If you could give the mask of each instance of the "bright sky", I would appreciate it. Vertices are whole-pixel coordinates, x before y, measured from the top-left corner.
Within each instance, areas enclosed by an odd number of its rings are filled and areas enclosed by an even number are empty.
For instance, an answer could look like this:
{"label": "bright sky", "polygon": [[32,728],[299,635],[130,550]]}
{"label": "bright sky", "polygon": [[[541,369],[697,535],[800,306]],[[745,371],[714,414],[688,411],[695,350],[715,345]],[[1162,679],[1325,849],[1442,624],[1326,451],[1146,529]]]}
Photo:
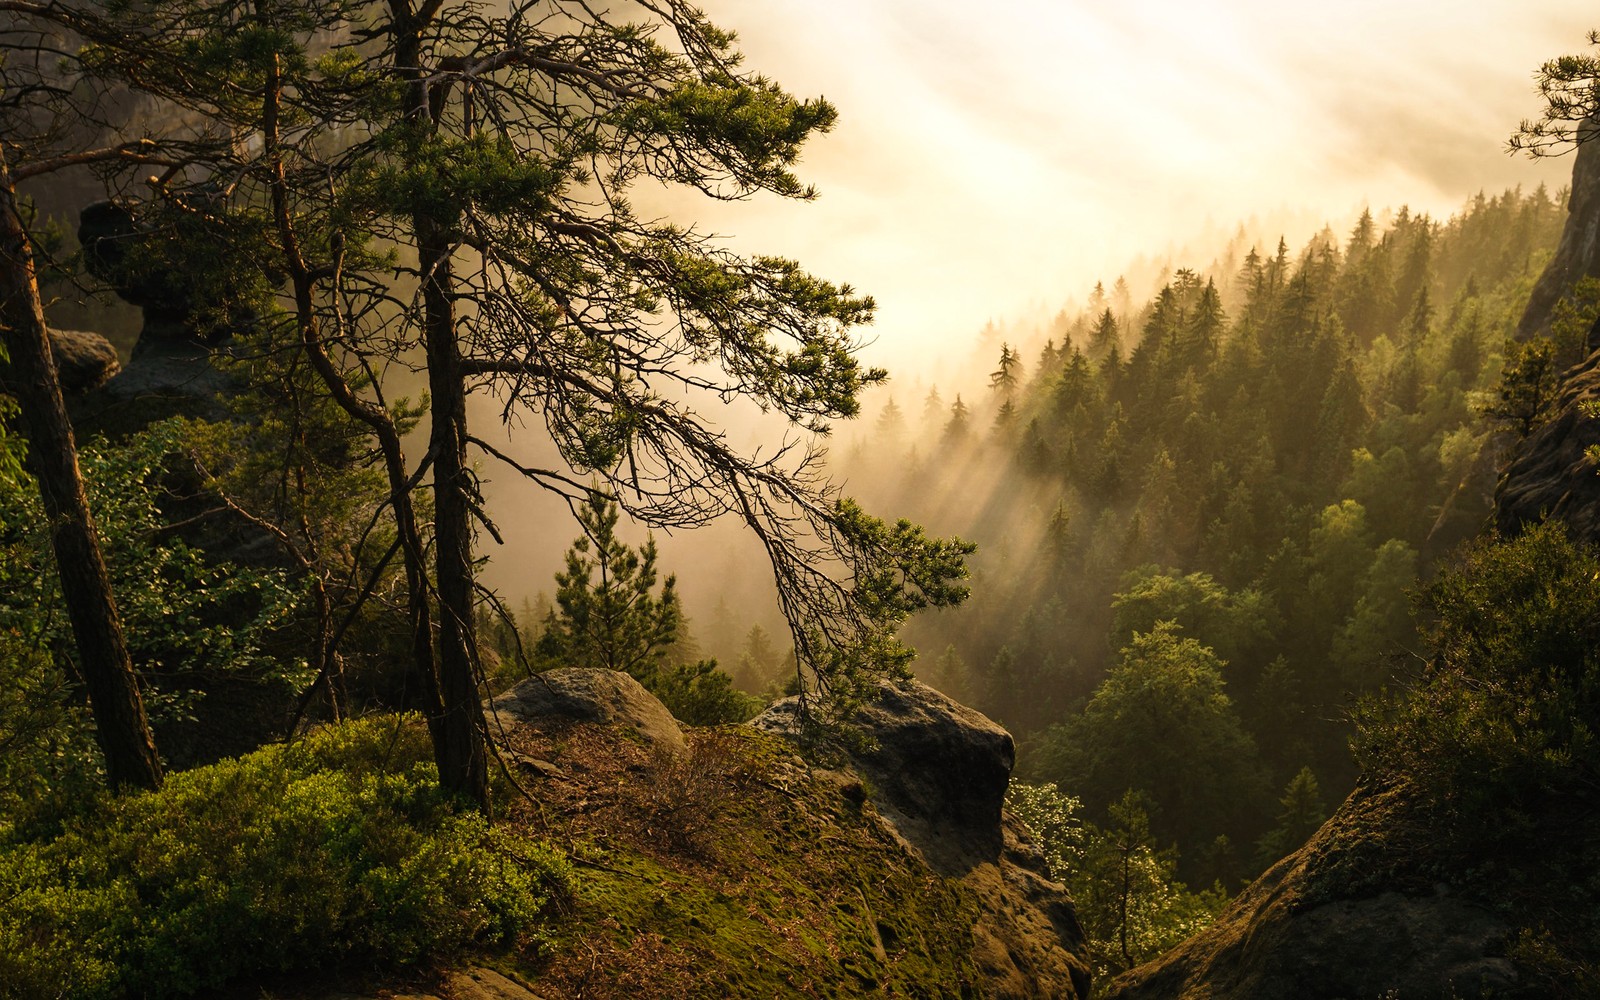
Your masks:
{"label": "bright sky", "polygon": [[880,301],[872,359],[902,371],[933,354],[955,354],[986,320],[1059,307],[1138,256],[1192,244],[1206,249],[1251,216],[1300,243],[1325,220],[1343,228],[1369,202],[1375,210],[1407,204],[1446,217],[1476,190],[1565,183],[1571,160],[1537,163],[1504,154],[1506,135],[1539,109],[1531,74],[1547,58],[1582,49],[1600,14],[1579,0],[1322,0],[990,0],[703,0],[715,22],[738,31],[749,68],[771,76],[797,95],[825,95],[841,109],[840,125],[808,147],[801,173],[822,191],[815,204],[683,205],[688,215],[744,248],[793,256],[819,275],[849,281]]}
{"label": "bright sky", "polygon": [[[989,0],[701,0],[716,22],[740,32],[748,68],[767,74],[798,95],[829,97],[842,113],[838,127],[809,146],[800,173],[822,193],[809,205],[772,199],[728,206],[690,195],[665,206],[677,220],[730,236],[740,249],[793,256],[821,276],[850,282],[877,297],[880,308],[867,358],[894,371],[893,393],[919,376],[947,380],[987,320],[1052,313],[1103,278],[1109,285],[1131,259],[1192,245],[1209,256],[1177,265],[1204,267],[1240,222],[1255,218],[1270,240],[1282,231],[1296,248],[1326,221],[1345,231],[1365,204],[1450,214],[1477,190],[1567,183],[1571,159],[1535,163],[1505,155],[1503,144],[1520,119],[1538,113],[1532,73],[1547,58],[1581,50],[1600,13],[1577,0]],[[573,530],[556,530],[525,487],[497,482],[509,498],[500,519],[509,545],[496,553],[487,577],[512,595],[547,587]],[[749,570],[758,553],[730,547],[726,565],[663,538],[663,559],[682,575],[691,615],[708,613],[738,567]]]}

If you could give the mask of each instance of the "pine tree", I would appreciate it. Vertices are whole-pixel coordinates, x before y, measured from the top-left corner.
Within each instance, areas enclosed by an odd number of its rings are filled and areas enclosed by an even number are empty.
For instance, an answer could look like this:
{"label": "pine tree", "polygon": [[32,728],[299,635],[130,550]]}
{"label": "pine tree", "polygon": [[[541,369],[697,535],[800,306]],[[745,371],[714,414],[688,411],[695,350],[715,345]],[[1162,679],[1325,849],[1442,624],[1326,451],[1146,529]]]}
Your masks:
{"label": "pine tree", "polygon": [[566,553],[566,570],[557,574],[556,609],[536,649],[544,660],[554,665],[621,670],[646,683],[654,679],[684,623],[673,576],[668,576],[657,595],[656,547],[652,538],[636,550],[614,536],[619,519],[618,507],[599,491],[592,491],[577,512],[584,533]]}
{"label": "pine tree", "polygon": [[989,383],[991,390],[997,393],[1004,401],[1009,402],[1015,394],[1021,382],[1022,364],[1019,354],[1011,349],[1009,343],[1003,342],[997,369],[990,374]]}
{"label": "pine tree", "polygon": [[1100,360],[1110,353],[1113,348],[1120,344],[1120,331],[1116,318],[1110,309],[1106,308],[1098,317],[1090,337],[1087,354],[1093,359]]}
{"label": "pine tree", "polygon": [[970,411],[958,393],[950,408],[948,419],[944,426],[942,434],[943,440],[947,443],[958,443],[964,441],[969,433],[970,425]]}
{"label": "pine tree", "polygon": [[878,446],[895,455],[903,448],[907,429],[903,413],[891,395],[880,412],[875,425],[875,430]]}

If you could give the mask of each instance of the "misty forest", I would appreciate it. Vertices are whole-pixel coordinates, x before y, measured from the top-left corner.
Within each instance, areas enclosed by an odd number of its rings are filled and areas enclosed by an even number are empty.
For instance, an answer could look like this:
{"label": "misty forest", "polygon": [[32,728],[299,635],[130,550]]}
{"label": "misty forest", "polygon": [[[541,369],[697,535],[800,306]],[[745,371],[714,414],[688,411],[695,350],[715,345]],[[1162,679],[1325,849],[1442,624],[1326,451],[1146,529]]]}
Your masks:
{"label": "misty forest", "polygon": [[[1528,182],[1366,190],[1356,207],[1303,186],[1315,226],[1262,201],[1175,250],[1192,221],[1122,219],[1148,246],[1036,286],[1031,303],[979,276],[1032,267],[1022,237],[952,261],[990,318],[945,332],[822,266],[749,248],[794,246],[816,200],[808,163],[871,160],[847,103],[796,95],[741,52],[738,5],[710,16],[683,0],[0,0],[0,999],[186,997],[533,999],[628,997],[1423,998],[1600,997],[1600,140],[1600,33],[1555,41],[1489,142]],[[1109,142],[1073,154],[1114,160]]]}

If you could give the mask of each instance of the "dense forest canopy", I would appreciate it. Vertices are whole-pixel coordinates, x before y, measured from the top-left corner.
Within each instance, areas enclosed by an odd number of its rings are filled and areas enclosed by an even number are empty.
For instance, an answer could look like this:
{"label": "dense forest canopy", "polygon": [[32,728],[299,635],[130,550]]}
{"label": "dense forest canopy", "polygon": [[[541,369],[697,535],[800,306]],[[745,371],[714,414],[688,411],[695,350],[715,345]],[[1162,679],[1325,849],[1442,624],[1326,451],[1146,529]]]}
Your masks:
{"label": "dense forest canopy", "polygon": [[[1441,555],[1478,530],[1487,516],[1485,450],[1498,423],[1525,434],[1516,403],[1500,398],[1502,368],[1526,349],[1506,342],[1561,229],[1565,196],[1540,190],[1476,196],[1447,221],[1397,210],[1385,225],[1366,212],[1347,235],[1324,231],[1303,247],[1254,248],[1208,273],[1176,269],[1147,303],[1096,285],[1080,313],[1060,315],[1040,345],[1002,344],[981,394],[882,402],[859,449],[841,457],[841,468],[875,497],[980,542],[973,603],[911,626],[921,675],[996,715],[1024,740],[1023,770],[1082,795],[1097,814],[1130,787],[1157,793],[1155,830],[1183,846],[1186,869],[1204,882],[1248,874],[1263,862],[1252,846],[1272,829],[1280,791],[1308,766],[1333,796],[1353,781],[1346,714],[1357,698],[1406,677],[1416,641],[1409,594]],[[1544,379],[1578,358],[1595,306],[1587,285],[1563,306]],[[1133,731],[1128,696],[1155,699],[1149,710],[1167,714],[1192,697],[1199,716],[1149,716],[1149,731]],[[1185,734],[1167,767],[1133,750]],[[1230,838],[1236,858],[1209,868],[1199,858],[1219,835]]]}
{"label": "dense forest canopy", "polygon": [[[0,901],[0,981],[0,996],[194,994],[262,969],[431,961],[493,946],[537,966],[547,930],[573,918],[577,866],[666,886],[658,863],[712,876],[715,816],[802,829],[824,855],[845,838],[880,865],[823,857],[866,911],[877,983],[892,983],[912,945],[870,900],[921,898],[973,950],[971,872],[1022,878],[1073,953],[1066,979],[1124,972],[1203,930],[1243,886],[1315,835],[1339,800],[1440,829],[1435,846],[1472,889],[1527,873],[1520,845],[1545,844],[1516,946],[1585,975],[1599,918],[1567,871],[1593,871],[1593,845],[1559,838],[1594,815],[1597,591],[1593,550],[1555,525],[1484,538],[1503,456],[1600,411],[1571,388],[1600,343],[1600,278],[1565,281],[1532,331],[1517,325],[1561,234],[1568,191],[1481,192],[1444,220],[1402,206],[1309,239],[1222,249],[1211,266],[1167,268],[1143,302],[1124,279],[1097,285],[1040,331],[988,328],[993,357],[963,385],[897,398],[859,339],[877,305],[853,288],[634,207],[631,195],[665,188],[718,203],[814,198],[795,165],[837,112],[744,68],[733,35],[681,0],[513,2],[0,0],[0,248]],[[886,748],[858,732],[882,697],[982,742],[983,767],[950,766],[957,812],[984,783],[983,822],[931,850],[895,823],[940,824],[847,772]],[[752,613],[749,588],[730,576],[717,608],[688,607],[655,535],[631,536],[625,520],[671,532],[731,519],[757,539],[778,614]],[[481,485],[490,467],[571,510],[539,528],[570,548],[514,607],[483,585],[483,561],[500,532]],[[619,747],[505,730],[528,721],[524,693],[576,675],[656,716]],[[1512,143],[1541,153],[1590,139],[1600,61],[1572,56],[1540,71],[1547,111]],[[96,316],[95,296],[139,307],[145,322],[119,390],[110,346],[50,328],[55,316]],[[562,820],[521,779],[569,781],[565,762],[614,790],[639,785],[640,817],[596,833],[588,793],[554,794]],[[103,188],[72,236],[26,192],[72,170]],[[771,417],[779,439],[746,449],[724,421],[737,403]],[[539,434],[552,460],[533,464],[501,448],[495,434]],[[926,970],[948,995],[975,967],[960,950]],[[85,384],[63,388],[69,345],[87,343]],[[829,455],[822,443],[854,417],[855,438]],[[910,682],[913,673],[1009,729]]]}

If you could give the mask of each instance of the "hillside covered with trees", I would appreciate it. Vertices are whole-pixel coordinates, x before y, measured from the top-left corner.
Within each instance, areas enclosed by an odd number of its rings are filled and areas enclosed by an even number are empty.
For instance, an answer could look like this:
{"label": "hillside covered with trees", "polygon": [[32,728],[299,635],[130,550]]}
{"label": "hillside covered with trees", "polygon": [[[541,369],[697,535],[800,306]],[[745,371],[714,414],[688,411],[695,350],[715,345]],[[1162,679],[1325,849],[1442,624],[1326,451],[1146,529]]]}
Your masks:
{"label": "hillside covered with trees", "polygon": [[1347,235],[1324,231],[1300,249],[1224,249],[1208,272],[1177,269],[1149,301],[1136,306],[1096,286],[1081,313],[1059,315],[1036,351],[1004,342],[982,396],[883,402],[859,445],[840,460],[853,488],[979,543],[972,603],[913,624],[919,675],[1003,720],[1024,742],[1020,768],[1079,797],[1098,820],[1131,789],[1143,793],[1155,842],[1180,848],[1180,869],[1197,884],[1235,886],[1298,842],[1351,787],[1356,771],[1347,747],[1355,704],[1414,675],[1419,647],[1410,596],[1443,556],[1486,524],[1500,440],[1529,433],[1552,403],[1556,373],[1579,359],[1596,308],[1591,284],[1578,286],[1558,307],[1551,337],[1524,345],[1509,339],[1561,231],[1566,195],[1538,191],[1480,195],[1443,222],[1401,209],[1381,224],[1368,211]]}
{"label": "hillside covered with trees", "polygon": [[[1039,329],[999,328],[979,383],[905,398],[863,355],[872,297],[652,207],[661,191],[706,203],[813,200],[797,163],[838,112],[745,67],[734,36],[679,0],[483,4],[447,0],[0,0],[0,998],[437,993],[521,997],[1302,996],[1309,968],[1284,941],[1336,949],[1396,925],[1445,942],[1415,980],[1328,979],[1322,990],[1583,995],[1600,984],[1593,824],[1600,815],[1600,565],[1582,525],[1599,522],[1600,250],[1574,238],[1600,214],[1600,142],[1582,149],[1574,190],[1482,192],[1444,220],[1400,207],[1290,246],[1233,244],[1164,274],[1144,302],[1119,278]],[[484,500],[494,475],[571,512],[540,527],[567,550],[530,594],[496,594],[483,581],[507,511]],[[719,523],[749,532],[771,591],[730,573],[717,608],[688,607],[658,537]],[[1600,60],[1572,56],[1541,71],[1547,113],[1517,134],[1536,152],[1585,143],[1600,102]],[[130,351],[60,323],[108,316],[143,321]],[[744,411],[772,421],[773,441],[735,434]],[[1360,919],[1307,933],[1333,906]],[[504,443],[536,437],[539,460]]]}

